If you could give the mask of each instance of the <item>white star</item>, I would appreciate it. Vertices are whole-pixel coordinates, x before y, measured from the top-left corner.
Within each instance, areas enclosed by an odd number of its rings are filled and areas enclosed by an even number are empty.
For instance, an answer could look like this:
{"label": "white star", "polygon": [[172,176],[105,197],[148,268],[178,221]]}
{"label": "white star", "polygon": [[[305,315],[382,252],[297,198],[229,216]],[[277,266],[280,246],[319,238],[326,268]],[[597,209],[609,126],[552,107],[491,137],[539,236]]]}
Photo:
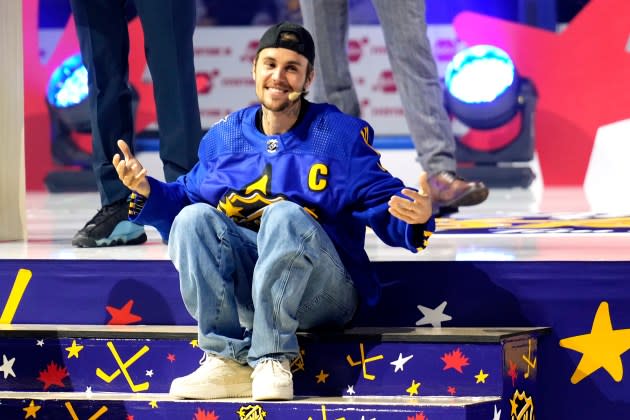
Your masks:
{"label": "white star", "polygon": [[93,393],[92,394],[92,390],[91,386],[87,386],[86,389],[85,393],[88,398],[91,398]]}
{"label": "white star", "polygon": [[5,354],[3,354],[3,363],[0,367],[0,371],[2,371],[5,379],[10,375],[14,377],[16,377],[16,376],[12,368],[13,365],[15,361],[15,358],[8,360]]}
{"label": "white star", "polygon": [[149,377],[151,377],[155,374],[154,373],[152,369],[150,370],[146,370],[146,371],[145,375]]}
{"label": "white star", "polygon": [[354,395],[355,393],[353,386],[354,385],[348,385],[348,387],[346,393],[350,395]]}
{"label": "white star", "polygon": [[433,309],[420,305],[417,306],[424,316],[424,317],[416,322],[417,326],[423,325],[430,324],[435,328],[441,327],[441,323],[445,321],[449,321],[453,318],[451,316],[444,314],[444,310],[447,304],[447,301],[443,301],[437,308]]}
{"label": "white star", "polygon": [[497,412],[497,407],[498,406],[494,405],[494,415],[493,420],[500,420],[501,414],[501,410],[498,410]]}
{"label": "white star", "polygon": [[40,347],[43,347],[44,345],[44,340],[42,339],[38,340],[37,339],[36,345]]}
{"label": "white star", "polygon": [[395,366],[395,368],[394,372],[401,371],[405,370],[404,369],[404,364],[412,358],[413,358],[413,354],[403,358],[402,353],[399,353],[399,358],[395,361],[389,363],[394,366]]}

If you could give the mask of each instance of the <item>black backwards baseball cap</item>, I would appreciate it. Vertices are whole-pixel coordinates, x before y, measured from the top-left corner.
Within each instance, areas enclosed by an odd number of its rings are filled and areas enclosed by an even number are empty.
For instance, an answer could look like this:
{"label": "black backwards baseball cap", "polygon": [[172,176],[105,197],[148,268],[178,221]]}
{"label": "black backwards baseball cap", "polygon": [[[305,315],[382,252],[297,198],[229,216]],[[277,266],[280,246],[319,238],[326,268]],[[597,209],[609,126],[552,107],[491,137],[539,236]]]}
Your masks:
{"label": "black backwards baseball cap", "polygon": [[[315,57],[315,46],[311,35],[306,29],[299,25],[289,22],[282,22],[271,27],[264,33],[260,39],[257,54],[262,50],[266,48],[285,48],[296,52],[306,57],[309,63],[313,64]],[[291,34],[295,36],[286,36],[283,34]]]}

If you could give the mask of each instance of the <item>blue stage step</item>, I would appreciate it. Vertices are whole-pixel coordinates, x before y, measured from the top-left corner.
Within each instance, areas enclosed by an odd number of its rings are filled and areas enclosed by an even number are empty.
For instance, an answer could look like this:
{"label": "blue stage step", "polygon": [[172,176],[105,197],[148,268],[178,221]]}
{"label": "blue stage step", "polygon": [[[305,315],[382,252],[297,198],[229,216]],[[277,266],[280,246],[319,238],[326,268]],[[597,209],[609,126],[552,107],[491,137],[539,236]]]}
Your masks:
{"label": "blue stage step", "polygon": [[[596,358],[617,357],[623,367],[628,353],[611,353],[613,347],[567,347],[568,340],[586,339],[603,332],[600,327],[607,322],[612,326],[611,339],[618,345],[623,345],[623,332],[630,328],[630,290],[627,286],[630,261],[443,261],[408,260],[404,261],[381,261],[372,263],[384,286],[381,302],[375,308],[362,308],[354,321],[353,327],[388,327],[506,328],[548,326],[552,331],[539,339],[535,361],[524,342],[514,360],[513,374],[520,379],[536,364],[539,395],[533,401],[539,419],[584,418],[626,418],[630,410],[630,381],[612,365],[595,366],[585,376],[580,373],[583,360],[609,360]],[[181,301],[177,273],[169,261],[91,260],[6,260],[0,260],[0,305],[4,305],[0,323],[27,324],[135,324],[193,326],[195,321],[187,314]],[[464,246],[474,246],[472,235]],[[0,370],[0,383],[13,378],[4,378]],[[199,359],[193,356],[190,367]]]}
{"label": "blue stage step", "polygon": [[496,398],[478,397],[436,398],[300,398],[285,402],[255,402],[235,399],[206,401],[190,400],[173,400],[164,394],[114,394],[94,395],[88,399],[85,395],[0,393],[0,414],[3,419],[20,419],[29,418],[57,420],[62,419],[88,419],[153,420],[160,419],[175,420],[179,419],[208,420],[229,419],[252,420],[365,420],[369,419],[388,420],[478,420],[499,419],[501,414]]}
{"label": "blue stage step", "polygon": [[[302,401],[305,397],[338,398],[332,411],[341,413],[362,410],[365,414],[391,411],[385,418],[396,412],[422,412],[428,418],[477,419],[477,414],[511,410],[512,405],[525,412],[534,410],[527,402],[536,398],[536,368],[528,369],[528,375],[516,375],[522,349],[526,348],[532,360],[536,360],[538,336],[548,332],[545,328],[501,329],[448,328],[357,328],[343,331],[300,334],[300,355],[292,364],[295,394],[298,400],[289,418],[301,418],[301,414],[320,410],[326,403]],[[125,410],[139,408],[135,397],[132,406],[105,396],[113,394],[155,394],[160,402],[171,400],[167,393],[172,380],[196,369],[202,353],[196,346],[196,328],[185,326],[157,326],[21,325],[4,325],[0,329],[0,347],[6,360],[5,380],[0,382],[0,390],[22,393],[49,393],[55,397],[38,394],[41,400],[46,399],[47,416],[63,409],[65,400],[110,398],[109,405],[124,405]],[[224,404],[197,404],[207,411],[233,410],[238,404],[231,402]],[[164,412],[170,415],[189,408],[192,403],[182,404],[166,403]],[[17,402],[0,399],[0,417],[14,409]],[[83,404],[86,410],[93,410],[98,403],[91,401]],[[438,404],[425,406],[427,398]],[[253,406],[261,403],[247,402]]]}

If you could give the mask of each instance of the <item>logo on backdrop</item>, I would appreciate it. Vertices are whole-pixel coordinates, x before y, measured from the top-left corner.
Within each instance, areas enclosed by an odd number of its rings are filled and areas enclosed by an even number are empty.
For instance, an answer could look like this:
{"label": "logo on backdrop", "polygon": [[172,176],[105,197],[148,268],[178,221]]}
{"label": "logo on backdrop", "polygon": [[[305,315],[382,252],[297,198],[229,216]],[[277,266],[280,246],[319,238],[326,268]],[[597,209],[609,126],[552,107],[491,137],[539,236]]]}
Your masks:
{"label": "logo on backdrop", "polygon": [[240,57],[240,61],[243,62],[252,63],[256,55],[257,50],[259,45],[259,41],[255,39],[254,40],[250,40],[247,44],[243,53]]}
{"label": "logo on backdrop", "polygon": [[347,53],[349,61],[352,63],[356,62],[360,60],[363,54],[363,46],[367,45],[368,41],[368,37],[364,37],[360,39],[350,39],[348,42],[348,48]]}
{"label": "logo on backdrop", "polygon": [[394,80],[393,71],[389,69],[385,69],[380,73],[376,82],[371,89],[374,91],[378,91],[387,94],[394,94],[398,91]]}
{"label": "logo on backdrop", "polygon": [[213,88],[213,82],[216,77],[220,74],[219,70],[215,68],[211,71],[199,72],[196,73],[196,81],[197,91],[199,95],[206,95],[211,93]]}
{"label": "logo on backdrop", "polygon": [[433,50],[435,58],[440,62],[444,62],[448,63],[453,57],[457,51],[457,43],[455,39],[449,38],[440,38],[436,40],[433,46]]}

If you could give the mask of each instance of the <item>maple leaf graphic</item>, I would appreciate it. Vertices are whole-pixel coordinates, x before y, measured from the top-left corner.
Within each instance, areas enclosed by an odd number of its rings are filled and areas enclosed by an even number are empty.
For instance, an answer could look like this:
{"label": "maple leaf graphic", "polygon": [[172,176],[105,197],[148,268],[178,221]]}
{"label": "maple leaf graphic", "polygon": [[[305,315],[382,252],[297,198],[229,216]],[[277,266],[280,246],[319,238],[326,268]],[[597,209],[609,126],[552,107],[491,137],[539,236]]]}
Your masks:
{"label": "maple leaf graphic", "polygon": [[428,420],[428,417],[425,416],[423,412],[419,412],[414,415],[416,416],[408,416],[407,420]]}
{"label": "maple leaf graphic", "polygon": [[194,416],[193,420],[218,420],[219,416],[216,415],[214,411],[206,411],[198,407],[197,411]]}
{"label": "maple leaf graphic", "polygon": [[454,369],[460,373],[463,373],[462,367],[469,365],[469,359],[463,354],[459,348],[449,353],[445,353],[440,359],[445,363],[443,370],[446,370],[450,368]]}
{"label": "maple leaf graphic", "polygon": [[53,361],[52,360],[44,371],[40,371],[39,375],[38,380],[44,383],[44,391],[46,391],[50,386],[55,385],[64,388],[65,384],[63,383],[63,379],[68,376],[68,370],[64,367],[62,368]]}

